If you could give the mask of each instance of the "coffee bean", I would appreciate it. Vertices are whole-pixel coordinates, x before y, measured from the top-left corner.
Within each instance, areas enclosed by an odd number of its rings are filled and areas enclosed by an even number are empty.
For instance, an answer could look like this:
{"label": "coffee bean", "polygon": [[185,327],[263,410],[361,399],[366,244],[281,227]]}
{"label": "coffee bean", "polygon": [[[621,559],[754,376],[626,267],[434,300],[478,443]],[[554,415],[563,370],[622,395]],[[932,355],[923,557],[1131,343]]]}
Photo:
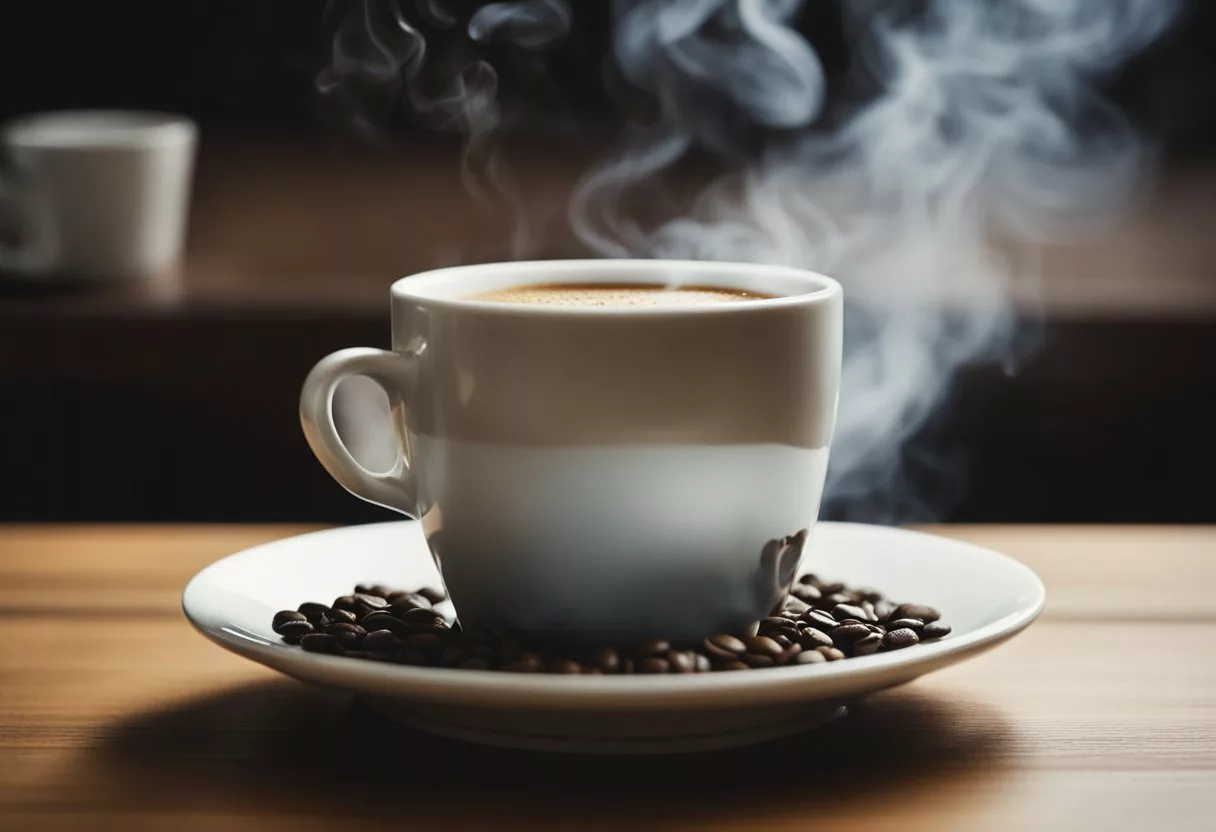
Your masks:
{"label": "coffee bean", "polygon": [[844,604],[850,604],[853,599],[846,594],[838,592],[836,593],[826,594],[815,604],[819,609],[830,610],[839,605]]}
{"label": "coffee bean", "polygon": [[454,645],[447,645],[442,650],[439,655],[438,661],[440,665],[451,667],[455,666],[467,656],[466,652],[462,647]]}
{"label": "coffee bean", "polygon": [[387,631],[399,637],[404,637],[415,631],[409,625],[385,611],[378,611],[364,617],[360,625],[369,633],[377,631]]}
{"label": "coffee bean", "polygon": [[810,610],[802,615],[801,620],[818,630],[828,632],[838,626],[838,622],[828,613],[818,610]]}
{"label": "coffee bean", "polygon": [[918,619],[928,624],[937,621],[940,617],[940,613],[935,609],[926,605],[911,603],[904,603],[896,607],[892,614],[891,618],[913,618]]}
{"label": "coffee bean", "polygon": [[392,591],[389,587],[380,584],[372,585],[360,584],[355,587],[356,594],[369,595],[377,596],[383,598],[387,598]]}
{"label": "coffee bean", "polygon": [[446,619],[439,613],[431,609],[423,609],[415,608],[405,612],[399,618],[414,630],[432,630],[447,628]]}
{"label": "coffee bean", "polygon": [[523,653],[518,659],[502,665],[501,669],[508,672],[529,673],[539,673],[544,671],[544,664],[538,655],[534,653]]}
{"label": "coffee bean", "polygon": [[872,654],[876,652],[882,647],[884,637],[880,634],[867,631],[867,635],[859,639],[852,643],[851,648],[853,655],[858,656],[863,656]]}
{"label": "coffee bean", "polygon": [[364,649],[375,652],[394,653],[401,648],[401,643],[393,633],[386,629],[372,630],[363,638],[362,645]]}
{"label": "coffee bean", "polygon": [[343,646],[349,648],[354,649],[354,645],[358,643],[367,632],[359,625],[346,623],[331,623],[324,628],[324,633],[336,637]]}
{"label": "coffee bean", "polygon": [[780,666],[788,664],[799,654],[804,651],[801,645],[795,644],[785,648],[780,655],[775,658],[775,663]]}
{"label": "coffee bean", "polygon": [[708,638],[702,644],[703,648],[713,656],[727,660],[731,659],[736,655],[747,651],[747,646],[735,636],[723,633],[719,633]]}
{"label": "coffee bean", "polygon": [[342,623],[355,624],[358,620],[356,615],[346,610],[335,609],[331,609],[322,616],[322,620],[327,623]]}
{"label": "coffee bean", "polygon": [[771,667],[775,665],[775,656],[766,654],[749,653],[741,655],[741,660],[751,667],[756,668]]}
{"label": "coffee bean", "polygon": [[592,651],[588,658],[588,663],[606,673],[615,673],[619,669],[620,663],[620,657],[616,650],[610,647],[603,647]]}
{"label": "coffee bean", "polygon": [[651,638],[643,641],[636,645],[634,651],[634,655],[638,657],[659,656],[670,650],[670,645],[667,640],[660,638]]}
{"label": "coffee bean", "polygon": [[300,644],[305,650],[373,661],[394,661],[406,665],[537,673],[574,675],[689,673],[823,663],[903,648],[951,633],[950,627],[938,620],[939,612],[928,606],[910,603],[895,605],[871,589],[853,589],[805,574],[767,617],[736,634],[720,633],[703,640],[698,650],[673,649],[666,639],[655,637],[630,646],[625,657],[613,646],[600,646],[579,654],[583,663],[566,657],[558,645],[527,639],[498,625],[462,630],[458,622],[451,625],[431,605],[447,599],[438,589],[396,590],[380,584],[359,584],[351,595],[339,596],[331,607],[311,601],[275,614],[271,627],[289,644]]}
{"label": "coffee bean", "polygon": [[745,641],[747,652],[772,657],[779,656],[784,648],[771,638],[764,636],[752,636]]}
{"label": "coffee bean", "polygon": [[284,624],[295,623],[307,623],[308,619],[305,615],[299,612],[290,610],[284,610],[275,613],[272,622],[272,629],[277,633],[282,634],[281,628]]}
{"label": "coffee bean", "polygon": [[690,651],[680,651],[672,650],[667,654],[666,659],[672,671],[676,673],[688,673],[695,672],[696,668],[696,662],[695,655]]}
{"label": "coffee bean", "polygon": [[410,611],[416,609],[423,609],[430,610],[432,606],[428,599],[418,593],[409,593],[393,600],[389,605],[389,609],[392,614],[401,617]]}
{"label": "coffee bean", "polygon": [[444,647],[445,643],[443,639],[432,633],[412,633],[401,640],[406,647],[429,652],[436,653]]}
{"label": "coffee bean", "polygon": [[789,593],[792,597],[801,601],[807,604],[812,604],[817,601],[822,597],[821,591],[812,585],[796,584],[790,588]]}
{"label": "coffee bean", "polygon": [[670,665],[665,659],[654,656],[648,656],[637,661],[636,666],[636,672],[644,674],[662,674],[667,673],[670,669]]}
{"label": "coffee bean", "polygon": [[800,632],[799,641],[800,645],[809,650],[820,646],[827,647],[833,647],[835,643],[828,634],[820,630],[809,627]]}
{"label": "coffee bean", "polygon": [[326,605],[314,602],[304,602],[298,606],[298,611],[305,616],[311,622],[315,624],[320,620],[321,616],[328,612],[331,608]]}
{"label": "coffee bean", "polygon": [[869,620],[865,610],[858,606],[847,604],[839,604],[832,609],[831,614],[839,621],[846,619],[853,619],[859,621],[865,621]]}
{"label": "coffee bean", "polygon": [[418,594],[423,597],[432,604],[438,603],[446,600],[447,596],[442,590],[432,587],[425,586],[418,589]]}
{"label": "coffee bean", "polygon": [[789,619],[781,617],[768,617],[760,621],[758,629],[760,634],[765,635],[769,635],[771,631],[776,630],[780,631],[791,626],[791,622]]}
{"label": "coffee bean", "polygon": [[423,650],[413,647],[407,646],[401,649],[396,655],[395,659],[396,663],[419,666],[426,666],[431,664],[431,659],[427,652]]}
{"label": "coffee bean", "polygon": [[872,634],[865,625],[858,623],[853,624],[844,624],[834,629],[829,633],[834,644],[838,647],[845,647]]}
{"label": "coffee bean", "polygon": [[792,662],[795,665],[802,665],[822,663],[827,660],[824,655],[817,650],[812,649],[803,651],[794,656]]}
{"label": "coffee bean", "polygon": [[917,634],[914,630],[908,628],[892,629],[882,639],[882,647],[886,650],[895,650],[905,648],[917,644],[920,640]]}
{"label": "coffee bean", "polygon": [[928,640],[938,639],[950,634],[952,630],[950,626],[940,621],[935,621],[926,624],[920,634],[921,641]]}
{"label": "coffee bean", "polygon": [[337,596],[332,605],[332,609],[338,609],[345,610],[352,613],[356,613],[360,609],[360,604],[354,595]]}
{"label": "coffee bean", "polygon": [[313,632],[313,626],[306,620],[288,621],[281,624],[277,631],[282,638],[284,642],[294,645],[299,643],[303,637]]}
{"label": "coffee bean", "polygon": [[306,651],[334,655],[341,655],[344,651],[342,645],[335,636],[322,633],[313,633],[304,636],[299,643],[301,648]]}

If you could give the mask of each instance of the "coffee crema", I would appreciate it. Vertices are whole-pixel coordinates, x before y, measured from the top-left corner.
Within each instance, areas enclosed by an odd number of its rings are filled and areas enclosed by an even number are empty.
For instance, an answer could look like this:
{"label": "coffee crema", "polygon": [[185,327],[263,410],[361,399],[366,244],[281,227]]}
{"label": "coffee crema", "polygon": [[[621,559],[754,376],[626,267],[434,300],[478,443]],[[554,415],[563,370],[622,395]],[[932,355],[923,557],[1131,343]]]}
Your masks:
{"label": "coffee crema", "polygon": [[529,305],[574,307],[629,308],[701,306],[737,302],[770,299],[777,296],[726,288],[701,286],[685,286],[671,287],[654,284],[545,284],[516,286],[466,296],[470,300]]}

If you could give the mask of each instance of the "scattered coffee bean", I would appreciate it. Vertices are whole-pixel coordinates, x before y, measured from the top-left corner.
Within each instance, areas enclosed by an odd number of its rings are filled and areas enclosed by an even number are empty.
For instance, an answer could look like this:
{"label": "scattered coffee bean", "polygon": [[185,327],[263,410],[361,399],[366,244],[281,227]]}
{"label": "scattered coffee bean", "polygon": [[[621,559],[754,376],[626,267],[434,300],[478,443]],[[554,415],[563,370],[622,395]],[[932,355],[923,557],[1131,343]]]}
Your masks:
{"label": "scattered coffee bean", "polygon": [[706,639],[703,643],[703,648],[712,655],[725,660],[729,660],[742,653],[746,652],[747,648],[745,644],[735,636],[720,633]]}
{"label": "scattered coffee bean", "polygon": [[695,654],[691,651],[678,651],[674,650],[668,652],[666,659],[672,672],[679,673],[688,673],[695,672],[696,668],[696,659]]}
{"label": "scattered coffee bean", "polygon": [[905,648],[918,643],[920,639],[914,630],[907,628],[893,629],[882,638],[882,647],[887,650],[893,650]]}
{"label": "scattered coffee bean", "polygon": [[516,660],[502,665],[502,670],[510,672],[531,673],[539,673],[544,671],[544,664],[538,655],[534,653],[524,653]]}
{"label": "scattered coffee bean", "polygon": [[839,622],[828,613],[820,610],[810,610],[802,615],[801,620],[818,630],[828,632],[838,626]]}
{"label": "scattered coffee bean", "polygon": [[401,590],[378,584],[359,584],[352,594],[336,597],[331,607],[313,601],[275,614],[271,626],[286,642],[308,651],[374,661],[392,661],[407,665],[570,675],[694,673],[815,664],[900,649],[948,635],[952,628],[939,620],[939,611],[922,604],[895,604],[871,589],[853,589],[805,574],[771,615],[738,632],[714,634],[692,649],[675,648],[664,638],[651,638],[631,645],[622,656],[621,648],[602,646],[577,651],[575,660],[559,645],[536,642],[497,626],[475,626],[465,631],[432,607],[447,597],[437,589]]}
{"label": "scattered coffee bean", "polygon": [[940,613],[935,609],[926,605],[911,603],[905,603],[897,606],[891,614],[891,618],[913,618],[918,619],[928,624],[937,621],[940,617]]}
{"label": "scattered coffee bean", "polygon": [[853,655],[858,656],[870,655],[878,651],[883,645],[884,637],[878,633],[867,632],[866,636],[852,643],[851,648]]}
{"label": "scattered coffee bean", "polygon": [[764,636],[753,636],[745,641],[746,648],[749,653],[774,657],[779,655],[783,652],[783,647],[771,638]]}
{"label": "scattered coffee bean", "polygon": [[402,616],[411,610],[416,609],[431,609],[432,605],[428,599],[419,593],[408,593],[392,600],[389,606],[389,610],[393,615]]}
{"label": "scattered coffee bean", "polygon": [[788,664],[799,654],[804,651],[800,644],[794,644],[785,648],[780,655],[775,658],[776,665],[784,665]]}
{"label": "scattered coffee bean", "polygon": [[832,630],[829,634],[834,644],[838,647],[845,647],[872,634],[868,628],[864,625],[859,623],[852,623],[850,624],[844,624]]}
{"label": "scattered coffee bean", "polygon": [[604,673],[615,673],[619,669],[620,663],[620,658],[618,653],[613,647],[603,647],[595,650],[589,655],[588,663]]}
{"label": "scattered coffee bean", "polygon": [[671,646],[667,640],[659,638],[644,640],[636,646],[633,652],[637,657],[660,656],[670,650]]}
{"label": "scattered coffee bean", "polygon": [[385,628],[379,630],[369,631],[362,641],[362,646],[369,651],[387,653],[395,653],[401,648],[401,643],[393,633]]}
{"label": "scattered coffee bean", "polygon": [[660,674],[667,673],[670,669],[670,665],[665,659],[654,656],[649,656],[639,660],[636,664],[636,672],[646,674]]}
{"label": "scattered coffee bean", "polygon": [[799,642],[803,648],[810,650],[820,646],[827,647],[834,647],[834,642],[830,635],[812,627],[808,627],[800,633]]}
{"label": "scattered coffee bean", "polygon": [[314,631],[312,624],[305,620],[299,621],[287,621],[280,624],[276,631],[287,644],[298,644],[304,636],[308,635]]}
{"label": "scattered coffee bean", "polygon": [[939,621],[935,621],[926,624],[920,634],[921,641],[936,639],[949,635],[952,629],[949,625]]}
{"label": "scattered coffee bean", "polygon": [[767,654],[749,653],[742,654],[741,658],[747,665],[754,668],[771,667],[775,665],[775,656]]}
{"label": "scattered coffee bean", "polygon": [[851,619],[864,622],[870,620],[865,610],[859,606],[848,604],[838,604],[831,612],[832,616],[838,620]]}
{"label": "scattered coffee bean", "polygon": [[315,633],[304,636],[298,645],[306,651],[327,654],[338,655],[344,652],[341,644],[335,636],[322,633]]}
{"label": "scattered coffee bean", "polygon": [[330,607],[316,602],[304,602],[298,606],[298,611],[306,617],[311,622],[315,624],[320,620],[321,616],[330,611]]}
{"label": "scattered coffee bean", "polygon": [[286,624],[290,624],[307,623],[308,619],[304,614],[296,611],[289,610],[286,610],[275,613],[272,622],[272,629],[277,633],[281,633],[281,627]]}

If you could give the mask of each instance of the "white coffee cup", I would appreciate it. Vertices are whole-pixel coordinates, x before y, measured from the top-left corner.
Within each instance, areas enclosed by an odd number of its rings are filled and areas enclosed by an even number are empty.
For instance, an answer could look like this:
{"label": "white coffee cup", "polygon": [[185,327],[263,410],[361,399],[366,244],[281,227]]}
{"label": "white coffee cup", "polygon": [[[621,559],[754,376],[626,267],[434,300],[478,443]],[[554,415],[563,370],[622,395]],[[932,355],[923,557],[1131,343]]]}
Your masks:
{"label": "white coffee cup", "polygon": [[15,213],[20,241],[14,246],[0,246],[0,270],[34,277],[52,275],[74,278],[123,278],[154,274],[170,269],[180,258],[184,240],[197,135],[196,125],[184,117],[154,113],[98,110],[45,113],[22,117],[6,125],[0,135],[10,166],[0,183],[0,203]]}
{"label": "white coffee cup", "polygon": [[[338,351],[319,362],[303,384],[301,421],[313,452],[336,480],[357,496],[419,518],[463,625],[509,625],[525,632],[568,639],[610,641],[656,635],[682,641],[745,628],[783,600],[818,512],[836,413],[842,350],[842,290],[833,279],[791,267],[680,261],[594,260],[502,263],[441,269],[400,280],[391,287],[393,351],[359,348]],[[554,283],[718,286],[778,297],[708,305],[606,308],[519,304],[469,299],[470,295],[517,286]],[[366,375],[388,394],[400,452],[393,470],[376,474],[361,467],[341,441],[331,416],[335,387],[351,375]]]}

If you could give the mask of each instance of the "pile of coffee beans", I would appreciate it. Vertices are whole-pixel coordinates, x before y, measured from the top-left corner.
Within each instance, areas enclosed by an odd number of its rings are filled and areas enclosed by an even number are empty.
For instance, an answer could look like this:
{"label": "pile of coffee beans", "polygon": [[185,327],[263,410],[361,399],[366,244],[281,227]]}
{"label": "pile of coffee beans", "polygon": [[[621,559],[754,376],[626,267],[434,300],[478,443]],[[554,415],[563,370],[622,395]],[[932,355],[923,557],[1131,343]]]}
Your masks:
{"label": "pile of coffee beans", "polygon": [[895,604],[874,591],[851,588],[807,575],[794,585],[778,613],[759,622],[751,635],[719,633],[694,646],[674,646],[661,637],[627,645],[573,648],[530,641],[510,631],[476,627],[465,630],[434,608],[446,598],[442,592],[427,587],[412,592],[378,585],[358,585],[353,594],[337,597],[331,605],[311,602],[275,614],[272,626],[285,642],[313,652],[408,665],[516,672],[594,675],[692,673],[814,664],[901,649],[948,635],[952,631],[933,607],[911,603]]}

